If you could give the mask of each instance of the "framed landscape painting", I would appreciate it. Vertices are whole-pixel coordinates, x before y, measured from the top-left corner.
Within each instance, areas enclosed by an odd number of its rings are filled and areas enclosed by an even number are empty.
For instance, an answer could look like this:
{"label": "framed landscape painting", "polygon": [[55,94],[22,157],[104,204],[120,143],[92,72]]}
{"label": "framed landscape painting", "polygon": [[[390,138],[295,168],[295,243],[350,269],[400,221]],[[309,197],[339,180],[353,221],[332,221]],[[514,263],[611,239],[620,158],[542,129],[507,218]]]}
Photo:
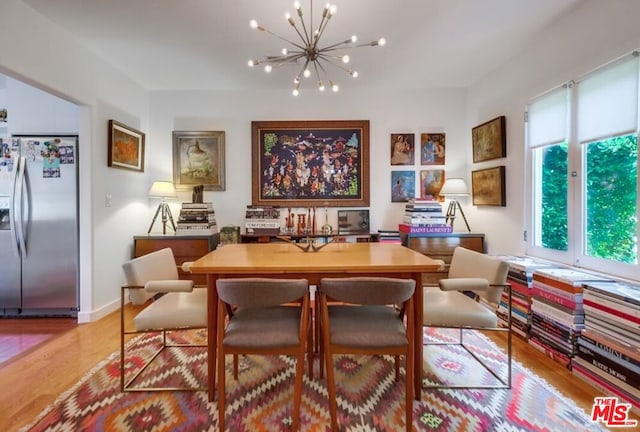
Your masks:
{"label": "framed landscape painting", "polygon": [[110,167],[142,172],[144,171],[145,134],[137,130],[115,120],[108,120],[108,166]]}
{"label": "framed landscape painting", "polygon": [[342,121],[252,121],[252,204],[297,207],[331,206],[336,207],[369,207],[369,120],[346,120]]}
{"label": "framed landscape painting", "polygon": [[473,163],[505,157],[506,157],[506,120],[505,116],[500,116],[475,127],[472,129]]}
{"label": "framed landscape painting", "polygon": [[473,205],[502,206],[506,206],[505,168],[505,166],[501,166],[493,168],[472,171],[472,187]]}

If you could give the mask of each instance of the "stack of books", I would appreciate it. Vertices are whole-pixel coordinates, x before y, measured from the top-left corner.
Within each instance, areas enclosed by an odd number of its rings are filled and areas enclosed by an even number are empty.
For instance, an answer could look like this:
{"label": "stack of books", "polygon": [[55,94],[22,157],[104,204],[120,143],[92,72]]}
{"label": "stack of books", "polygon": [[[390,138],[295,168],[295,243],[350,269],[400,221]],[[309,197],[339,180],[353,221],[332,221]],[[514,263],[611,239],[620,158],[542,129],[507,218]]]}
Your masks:
{"label": "stack of books", "polygon": [[578,340],[578,353],[572,360],[572,373],[609,395],[624,399],[636,409],[640,408],[640,286],[616,282],[609,283],[589,282],[583,285],[583,300],[585,315],[585,328]]}
{"label": "stack of books", "polygon": [[427,234],[432,233],[452,233],[452,226],[447,225],[446,216],[443,212],[442,205],[439,201],[424,199],[410,199],[405,206],[405,211],[402,222],[399,225],[399,231],[406,233],[423,233]]}
{"label": "stack of books", "polygon": [[214,234],[218,232],[213,205],[210,201],[207,203],[182,203],[176,229],[176,235],[205,235]]}
{"label": "stack of books", "polygon": [[379,236],[379,242],[384,243],[391,243],[400,244],[401,242],[399,231],[395,230],[378,230]]}
{"label": "stack of books", "polygon": [[281,225],[280,218],[280,211],[279,207],[271,206],[257,206],[247,205],[245,219],[245,229],[247,234],[264,235],[276,235],[280,234],[280,229]]}
{"label": "stack of books", "polygon": [[569,368],[571,363],[571,358],[575,356],[577,349],[577,340],[584,328],[583,289],[582,284],[588,282],[607,281],[606,278],[566,268],[550,268],[546,269],[537,269],[533,272],[532,303],[532,321],[528,343]]}
{"label": "stack of books", "polygon": [[[513,331],[526,339],[530,338],[529,337],[532,320],[532,312],[531,308],[533,292],[533,270],[557,267],[557,265],[527,257],[504,257],[503,260],[509,263],[509,269],[507,281],[512,287],[512,299],[511,303],[512,311],[512,323],[511,327]],[[506,327],[508,316],[508,291],[505,289],[502,296],[500,304],[497,311],[499,321]]]}

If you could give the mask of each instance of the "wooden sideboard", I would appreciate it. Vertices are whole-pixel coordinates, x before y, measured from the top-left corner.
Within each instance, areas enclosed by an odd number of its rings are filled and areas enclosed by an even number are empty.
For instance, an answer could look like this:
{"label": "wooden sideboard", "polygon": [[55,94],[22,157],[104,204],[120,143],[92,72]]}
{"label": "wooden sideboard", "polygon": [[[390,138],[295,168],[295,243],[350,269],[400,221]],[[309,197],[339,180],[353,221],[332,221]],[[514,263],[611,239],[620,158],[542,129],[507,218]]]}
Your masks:
{"label": "wooden sideboard", "polygon": [[219,242],[219,233],[208,235],[187,235],[183,236],[169,235],[146,235],[134,236],[134,243],[133,254],[135,258],[167,247],[172,249],[178,268],[178,272],[181,279],[192,279],[197,284],[206,284],[206,275],[194,275],[182,272],[181,265],[187,261],[194,261],[216,248]]}
{"label": "wooden sideboard", "polygon": [[479,252],[485,253],[484,234],[470,233],[423,234],[410,234],[400,232],[401,240],[403,245],[430,257],[434,259],[439,259],[445,261],[446,267],[442,272],[425,273],[423,276],[423,283],[428,284],[437,283],[438,280],[446,277],[448,272],[448,265],[450,264],[454,249],[459,246]]}

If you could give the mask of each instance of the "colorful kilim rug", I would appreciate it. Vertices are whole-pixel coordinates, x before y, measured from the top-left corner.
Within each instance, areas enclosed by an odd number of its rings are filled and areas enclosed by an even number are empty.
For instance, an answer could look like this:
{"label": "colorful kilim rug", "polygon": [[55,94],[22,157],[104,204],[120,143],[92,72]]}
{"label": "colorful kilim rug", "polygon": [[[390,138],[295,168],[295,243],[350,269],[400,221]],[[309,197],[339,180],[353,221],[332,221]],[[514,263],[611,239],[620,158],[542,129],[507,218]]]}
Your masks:
{"label": "colorful kilim rug", "polygon": [[[217,431],[217,402],[208,403],[206,392],[147,392],[121,393],[119,386],[119,353],[113,353],[39,416],[25,431]],[[594,431],[603,430],[599,425],[592,423],[586,414],[544,381],[514,361],[512,389],[508,390],[425,390],[421,402],[414,402],[414,431]],[[227,361],[227,429],[234,432],[290,431],[295,359],[286,357],[241,356],[238,381],[233,380],[231,356]],[[335,356],[335,364],[338,399],[339,422],[343,431],[404,431],[404,380],[395,381],[393,358]],[[154,367],[139,378],[143,384],[187,383],[191,385],[206,382],[206,354],[202,348],[190,348],[186,350],[173,350],[155,360]],[[438,380],[437,374],[445,380],[476,379],[486,383],[494,378],[490,374],[482,372],[476,361],[459,349],[449,346],[425,347],[425,371],[429,380]],[[329,431],[330,425],[325,380],[310,380],[305,376],[301,415],[302,431]],[[126,366],[128,371],[155,350],[158,340],[145,335],[129,343],[131,357]],[[504,355],[492,355],[495,345],[480,333],[473,333],[464,339],[488,362],[498,364],[505,361]],[[425,333],[425,340],[446,340],[450,335],[429,328]],[[205,341],[205,331],[192,332],[189,338]]]}

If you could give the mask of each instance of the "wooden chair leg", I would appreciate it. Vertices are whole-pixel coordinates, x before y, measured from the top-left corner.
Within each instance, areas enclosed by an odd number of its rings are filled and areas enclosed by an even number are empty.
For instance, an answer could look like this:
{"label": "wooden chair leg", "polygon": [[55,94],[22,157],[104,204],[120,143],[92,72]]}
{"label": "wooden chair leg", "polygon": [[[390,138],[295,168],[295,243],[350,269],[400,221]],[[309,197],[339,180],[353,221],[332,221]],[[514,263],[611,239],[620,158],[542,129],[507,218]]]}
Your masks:
{"label": "wooden chair leg", "polygon": [[406,368],[405,376],[406,380],[405,405],[405,415],[406,431],[409,432],[413,431],[412,423],[413,417],[413,413],[414,379],[414,373],[413,364],[414,366],[413,355],[410,349],[405,356],[405,370]]}
{"label": "wooden chair leg", "polygon": [[237,381],[238,377],[239,363],[238,357],[240,357],[236,354],[234,354],[233,357],[233,375],[235,380]]}
{"label": "wooden chair leg", "polygon": [[296,370],[294,390],[294,404],[293,413],[292,432],[296,432],[299,430],[300,422],[301,401],[302,393],[304,371],[306,348],[302,347],[297,357],[296,362]]}
{"label": "wooden chair leg", "polygon": [[396,356],[398,355],[394,356],[395,376],[395,381],[398,382],[400,378],[400,356]]}
{"label": "wooden chair leg", "polygon": [[[225,430],[225,416],[226,406],[225,383],[225,362],[224,355],[220,355],[218,361],[218,388],[217,392],[218,402],[218,430],[222,432]],[[220,348],[217,349],[220,351]]]}

